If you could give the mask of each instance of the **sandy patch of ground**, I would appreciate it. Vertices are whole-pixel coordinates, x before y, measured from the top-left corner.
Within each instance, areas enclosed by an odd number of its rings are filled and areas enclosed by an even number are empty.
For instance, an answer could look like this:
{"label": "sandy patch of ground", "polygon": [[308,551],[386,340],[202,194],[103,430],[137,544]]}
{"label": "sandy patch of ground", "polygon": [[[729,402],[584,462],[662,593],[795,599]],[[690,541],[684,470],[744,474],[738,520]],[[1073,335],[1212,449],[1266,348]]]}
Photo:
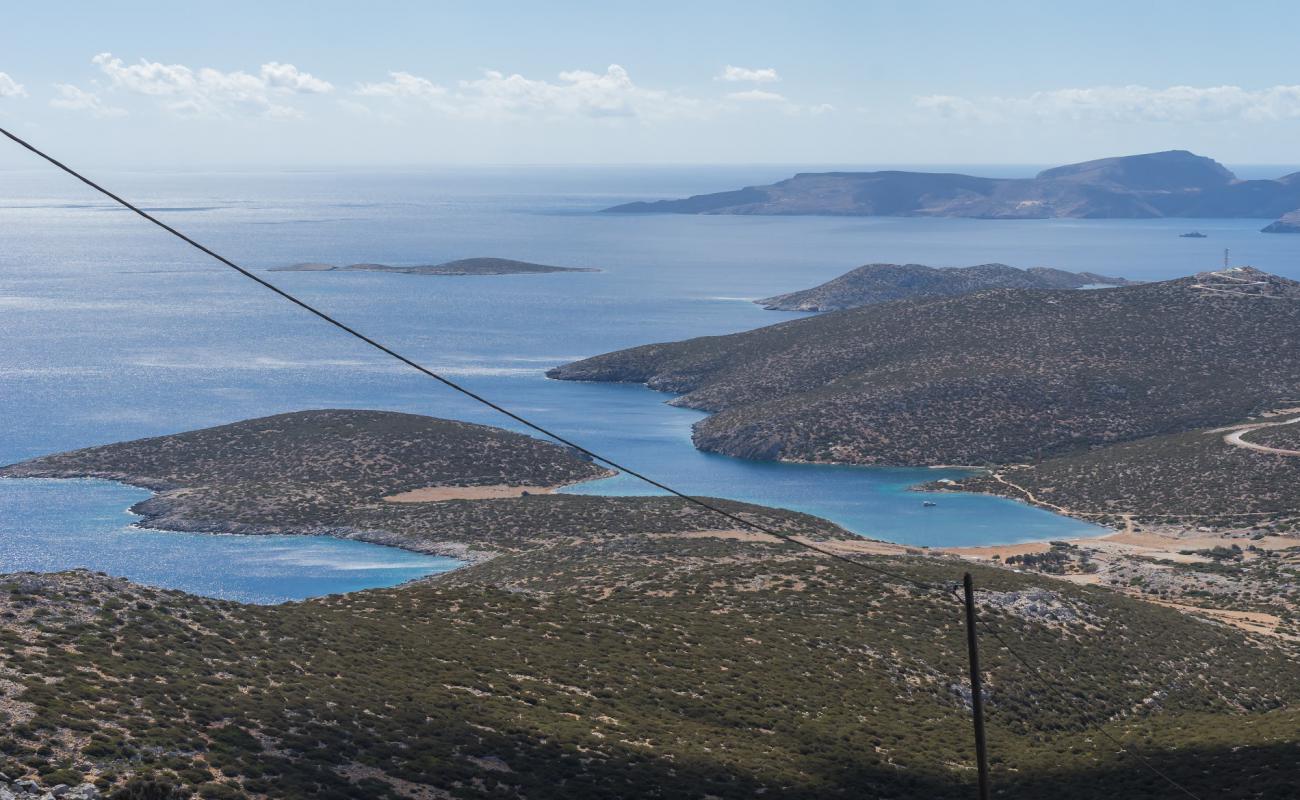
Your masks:
{"label": "sandy patch of ground", "polygon": [[383,497],[386,502],[407,503],[437,502],[455,500],[477,500],[519,497],[525,494],[547,494],[563,487],[557,486],[524,486],[491,485],[487,486],[445,486],[425,487]]}
{"label": "sandy patch of ground", "polygon": [[822,549],[839,554],[903,555],[917,552],[918,548],[882,541],[869,539],[817,541],[796,537],[803,541],[814,544]]}
{"label": "sandy patch of ground", "polygon": [[1248,632],[1277,637],[1292,641],[1300,641],[1299,637],[1277,631],[1280,620],[1277,616],[1268,613],[1205,608],[1175,603],[1158,599],[1144,598],[1148,602],[1176,609],[1184,613],[1208,617]]}
{"label": "sandy patch of ground", "polygon": [[[801,542],[832,553],[846,555],[860,554],[893,556],[917,553],[919,549],[898,544],[883,541],[867,539],[843,540],[818,540],[792,535],[790,539]],[[714,538],[738,541],[771,543],[782,541],[783,538],[755,531],[736,529],[710,529],[672,533],[662,533],[648,534],[651,538],[664,539],[685,539]]]}
{"label": "sandy patch of ground", "polygon": [[1047,541],[1037,541],[1013,544],[971,547],[937,548],[937,552],[946,553],[983,560],[989,560],[996,556],[1004,562],[1008,557],[1044,553],[1052,549]]}
{"label": "sandy patch of ground", "polygon": [[[1292,537],[1268,536],[1258,539],[1234,537],[1224,534],[1205,533],[1176,529],[1165,531],[1119,531],[1105,536],[1080,538],[1065,540],[1070,544],[1096,551],[1118,555],[1138,555],[1184,562],[1208,560],[1197,556],[1185,556],[1179,551],[1210,549],[1219,546],[1229,547],[1235,543],[1244,548],[1249,545],[1266,550],[1280,550],[1298,546],[1300,540]],[[996,556],[1003,560],[1010,556],[1044,553],[1050,550],[1050,543],[1041,541],[1015,544],[972,547],[937,548],[936,551],[975,559],[988,560]]]}

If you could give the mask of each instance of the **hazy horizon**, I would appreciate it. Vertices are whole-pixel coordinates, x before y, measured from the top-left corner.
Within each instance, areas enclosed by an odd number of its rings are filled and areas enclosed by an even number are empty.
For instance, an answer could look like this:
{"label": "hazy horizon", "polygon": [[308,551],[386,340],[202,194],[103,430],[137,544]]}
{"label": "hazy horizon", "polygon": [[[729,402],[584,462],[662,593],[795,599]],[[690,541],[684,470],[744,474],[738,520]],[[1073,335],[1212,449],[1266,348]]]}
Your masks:
{"label": "hazy horizon", "polygon": [[[1228,164],[1293,163],[1300,116],[1300,87],[1290,55],[1300,7],[1280,2],[1257,3],[1247,15],[1165,1],[1137,5],[1106,1],[1083,9],[1016,1],[985,8],[938,0],[904,5],[815,2],[799,10],[735,2],[659,5],[652,11],[581,2],[486,11],[465,4],[373,2],[362,13],[346,3],[229,3],[190,7],[180,19],[163,3],[143,2],[124,7],[78,6],[74,26],[63,9],[30,5],[9,9],[0,38],[0,124],[79,165],[244,166],[512,164],[691,164],[1052,165],[1157,150],[1188,149]],[[23,165],[30,155],[0,147],[0,167]]]}

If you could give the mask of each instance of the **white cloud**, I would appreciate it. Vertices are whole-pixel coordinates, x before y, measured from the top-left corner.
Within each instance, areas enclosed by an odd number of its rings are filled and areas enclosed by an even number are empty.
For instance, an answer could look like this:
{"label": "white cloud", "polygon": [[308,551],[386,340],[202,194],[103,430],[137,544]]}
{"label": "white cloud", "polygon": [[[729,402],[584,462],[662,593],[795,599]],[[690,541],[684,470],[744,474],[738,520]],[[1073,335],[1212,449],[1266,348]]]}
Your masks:
{"label": "white cloud", "polygon": [[293,64],[283,64],[276,62],[270,62],[261,66],[260,75],[263,82],[269,87],[276,89],[282,89],[297,93],[316,94],[323,94],[333,91],[333,85],[326,81],[317,78],[308,73],[300,71]]}
{"label": "white cloud", "polygon": [[517,74],[507,75],[492,70],[479,80],[462,82],[461,89],[469,95],[471,107],[489,114],[538,113],[551,116],[616,117],[654,117],[671,115],[692,103],[666,91],[645,89],[635,85],[626,70],[618,65],[610,65],[604,73],[576,70],[559,73],[560,83],[529,79]]}
{"label": "white cloud", "polygon": [[446,96],[448,90],[426,79],[406,72],[399,71],[389,73],[390,78],[389,82],[361,84],[355,93],[365,96],[419,98],[428,99]]}
{"label": "white cloud", "polygon": [[98,94],[84,90],[74,85],[68,84],[54,84],[60,94],[49,101],[52,107],[68,110],[85,111],[97,117],[111,117],[122,116],[128,113],[123,109],[107,105]]}
{"label": "white cloud", "polygon": [[25,88],[6,73],[0,71],[0,98],[21,97],[27,96]]}
{"label": "white cloud", "polygon": [[774,82],[780,80],[775,68],[761,68],[757,69],[726,65],[716,79],[731,82],[752,82],[761,83]]}
{"label": "white cloud", "polygon": [[417,100],[446,113],[468,117],[537,117],[554,119],[573,118],[623,118],[656,119],[694,112],[700,106],[698,101],[675,92],[643,88],[634,83],[626,70],[618,65],[610,65],[603,73],[575,70],[558,73],[558,81],[527,78],[521,75],[488,70],[480,79],[460,81],[453,90],[407,72],[392,72],[388,82],[359,85],[355,93],[364,96]]}
{"label": "white cloud", "polygon": [[1281,85],[1254,91],[1234,86],[1203,87],[1177,86],[1161,89],[1131,85],[1060,89],[1019,96],[970,98],[948,95],[932,95],[915,98],[915,107],[945,118],[983,122],[993,122],[1016,118],[1056,119],[1069,121],[1166,122],[1182,123],[1236,121],[1274,121],[1300,118],[1300,85]]}
{"label": "white cloud", "polygon": [[825,103],[808,106],[801,105],[778,93],[757,89],[728,93],[724,99],[734,108],[759,108],[772,109],[791,116],[807,115],[816,116],[834,112],[834,106]]}
{"label": "white cloud", "polygon": [[745,102],[789,102],[782,94],[754,89],[745,91],[729,93],[726,97],[729,99]]}
{"label": "white cloud", "polygon": [[108,53],[102,53],[91,59],[111,81],[112,88],[140,95],[165,98],[164,107],[178,114],[202,116],[223,116],[234,113],[273,117],[300,117],[299,110],[282,102],[284,98],[297,94],[324,94],[334,90],[331,84],[299,70],[294,65],[272,62],[262,65],[256,76],[242,71],[226,72],[210,68],[193,69],[184,65],[145,61],[129,65]]}

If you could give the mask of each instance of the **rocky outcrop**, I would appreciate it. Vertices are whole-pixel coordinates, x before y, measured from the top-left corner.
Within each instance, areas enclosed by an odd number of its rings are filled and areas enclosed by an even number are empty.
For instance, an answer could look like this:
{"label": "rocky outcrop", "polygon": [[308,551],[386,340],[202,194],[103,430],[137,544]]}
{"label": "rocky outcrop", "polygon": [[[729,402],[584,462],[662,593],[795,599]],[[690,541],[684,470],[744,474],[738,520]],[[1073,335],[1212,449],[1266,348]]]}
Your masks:
{"label": "rocky outcrop", "polygon": [[100,791],[94,784],[84,783],[74,787],[63,784],[57,784],[47,788],[33,779],[25,778],[11,781],[6,775],[0,772],[0,800],[98,800],[102,797]]}

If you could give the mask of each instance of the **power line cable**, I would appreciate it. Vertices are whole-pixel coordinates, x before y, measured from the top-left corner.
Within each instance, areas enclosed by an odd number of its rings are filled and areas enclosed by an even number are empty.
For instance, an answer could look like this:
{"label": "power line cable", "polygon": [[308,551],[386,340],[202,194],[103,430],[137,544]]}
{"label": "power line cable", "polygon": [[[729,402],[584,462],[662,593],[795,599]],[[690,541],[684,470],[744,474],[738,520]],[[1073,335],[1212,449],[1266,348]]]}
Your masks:
{"label": "power line cable", "polygon": [[103,195],[233,270],[335,327],[451,389],[563,445],[670,494],[745,527],[824,555],[850,565],[898,580],[928,591],[939,590],[936,586],[900,573],[867,564],[742,517],[696,497],[688,495],[642,473],[595,452],[522,416],[403,355],[324,312],[200,243],[95,182],[7,130],[0,127],[0,133],[14,142]]}

